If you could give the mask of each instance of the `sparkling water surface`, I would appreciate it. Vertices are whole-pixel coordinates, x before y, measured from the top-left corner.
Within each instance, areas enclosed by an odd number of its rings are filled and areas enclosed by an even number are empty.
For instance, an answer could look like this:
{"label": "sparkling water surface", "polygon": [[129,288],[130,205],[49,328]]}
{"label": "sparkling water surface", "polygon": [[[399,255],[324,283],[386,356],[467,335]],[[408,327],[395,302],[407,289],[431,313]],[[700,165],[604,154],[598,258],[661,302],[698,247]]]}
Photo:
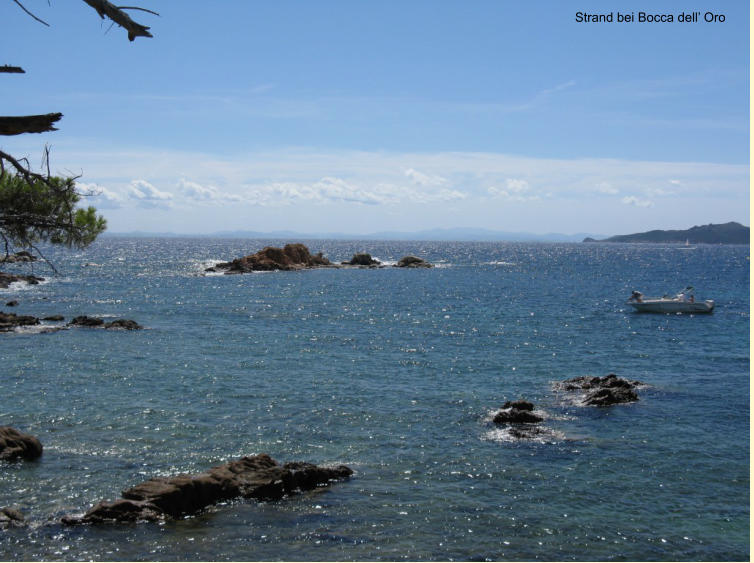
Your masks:
{"label": "sparkling water surface", "polygon": [[[141,331],[109,331],[79,328],[44,334],[32,332],[0,334],[1,383],[0,422],[38,436],[46,448],[38,462],[0,462],[0,505],[20,508],[30,526],[0,532],[1,560],[749,560],[749,247],[732,246],[482,243],[351,241],[304,241],[310,249],[339,262],[362,250],[387,263],[413,253],[439,265],[432,269],[326,269],[234,275],[202,275],[206,266],[287,241],[224,239],[134,239],[109,237],[83,252],[46,250],[62,274],[38,286],[0,290],[1,303],[18,299],[17,314],[130,318],[147,327]],[[200,471],[238,457],[265,452],[277,460],[349,465],[356,472],[350,480],[276,502],[232,501],[185,519],[158,524],[64,527],[58,521],[153,476]],[[602,408],[579,407],[577,398],[555,389],[552,383],[580,375],[611,374],[644,381],[639,403]],[[651,295],[675,291],[694,284],[697,298],[715,298],[716,310],[709,316],[635,314],[624,302],[634,288]],[[529,398],[544,415],[546,431],[538,441],[516,441],[491,423],[491,415],[505,400]],[[29,273],[30,265],[4,265],[3,270]],[[50,272],[37,262],[33,273],[45,276]]]}

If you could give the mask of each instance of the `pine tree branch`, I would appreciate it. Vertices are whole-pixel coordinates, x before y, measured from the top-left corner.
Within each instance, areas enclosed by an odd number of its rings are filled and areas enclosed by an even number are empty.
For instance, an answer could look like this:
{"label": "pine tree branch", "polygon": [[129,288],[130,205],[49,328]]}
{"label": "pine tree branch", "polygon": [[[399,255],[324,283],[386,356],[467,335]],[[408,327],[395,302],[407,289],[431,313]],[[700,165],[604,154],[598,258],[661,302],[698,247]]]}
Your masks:
{"label": "pine tree branch", "polygon": [[20,67],[7,65],[3,65],[1,66],[0,67],[0,73],[25,73],[25,71]]}

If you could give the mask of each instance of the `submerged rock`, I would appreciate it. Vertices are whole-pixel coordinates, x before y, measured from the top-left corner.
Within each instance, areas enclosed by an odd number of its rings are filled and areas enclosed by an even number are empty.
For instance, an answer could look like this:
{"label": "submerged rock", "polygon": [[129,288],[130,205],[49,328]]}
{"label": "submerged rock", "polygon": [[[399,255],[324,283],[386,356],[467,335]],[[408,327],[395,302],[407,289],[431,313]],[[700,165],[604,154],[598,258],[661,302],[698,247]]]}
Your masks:
{"label": "submerged rock", "polygon": [[431,263],[427,262],[421,258],[414,256],[409,255],[403,257],[396,263],[395,267],[414,268],[430,268],[434,266]]}
{"label": "submerged rock", "polygon": [[283,249],[276,247],[266,247],[254,254],[235,259],[231,262],[219,263],[204,271],[225,271],[225,273],[245,273],[254,271],[297,270],[329,266],[333,266],[329,260],[323,256],[321,252],[314,255],[311,254],[306,246],[300,243],[285,245]]}
{"label": "submerged rock", "polygon": [[117,319],[104,325],[104,329],[113,329],[136,330],[143,329],[143,327],[134,321],[127,319]]}
{"label": "submerged rock", "polygon": [[7,426],[0,426],[0,460],[12,460],[20,458],[27,460],[32,460],[41,456],[43,449],[41,442],[34,436],[19,431],[14,428]]}
{"label": "submerged rock", "polygon": [[41,320],[48,321],[62,321],[64,320],[64,316],[60,315],[53,315],[45,317]]}
{"label": "submerged rock", "polygon": [[281,466],[266,453],[242,458],[212,468],[206,472],[192,475],[184,474],[171,477],[159,477],[151,479],[122,492],[122,498],[112,502],[104,501],[99,503],[82,516],[78,517],[71,516],[62,518],[63,523],[68,525],[113,522],[153,521],[179,517],[196,512],[212,504],[238,497],[266,500],[276,500],[293,493],[327,485],[334,480],[346,478],[353,473],[351,469],[343,465],[335,467],[323,467],[301,462],[287,463]]}
{"label": "submerged rock", "polygon": [[634,389],[644,384],[636,380],[628,380],[611,373],[604,377],[592,376],[581,376],[565,380],[557,386],[568,391],[587,391],[586,395],[581,404],[591,406],[607,406],[615,404],[634,402],[640,400]]}

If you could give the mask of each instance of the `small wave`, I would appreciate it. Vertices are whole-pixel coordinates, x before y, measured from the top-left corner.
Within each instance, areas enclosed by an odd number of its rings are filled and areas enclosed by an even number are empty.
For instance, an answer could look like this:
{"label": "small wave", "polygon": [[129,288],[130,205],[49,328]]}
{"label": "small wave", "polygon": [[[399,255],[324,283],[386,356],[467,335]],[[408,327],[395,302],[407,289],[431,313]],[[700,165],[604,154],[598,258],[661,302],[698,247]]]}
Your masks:
{"label": "small wave", "polygon": [[517,264],[513,262],[503,261],[491,261],[489,262],[485,262],[484,264],[489,265],[493,265],[512,266],[516,266]]}
{"label": "small wave", "polygon": [[40,334],[57,332],[63,330],[68,330],[67,326],[56,324],[49,324],[44,323],[37,325],[27,325],[14,327],[12,331],[17,334]]}
{"label": "small wave", "polygon": [[494,428],[489,430],[483,434],[482,439],[500,443],[518,443],[522,442],[546,444],[558,443],[567,439],[563,432],[551,429],[545,426],[533,426],[531,430],[533,430],[532,434],[522,437],[516,433],[516,428],[509,426],[504,427]]}
{"label": "small wave", "polygon": [[22,291],[26,291],[31,290],[38,286],[43,285],[50,283],[50,278],[44,278],[44,279],[35,284],[31,284],[24,281],[14,281],[9,284],[8,288],[4,288],[0,289],[0,292],[7,293],[12,293]]}

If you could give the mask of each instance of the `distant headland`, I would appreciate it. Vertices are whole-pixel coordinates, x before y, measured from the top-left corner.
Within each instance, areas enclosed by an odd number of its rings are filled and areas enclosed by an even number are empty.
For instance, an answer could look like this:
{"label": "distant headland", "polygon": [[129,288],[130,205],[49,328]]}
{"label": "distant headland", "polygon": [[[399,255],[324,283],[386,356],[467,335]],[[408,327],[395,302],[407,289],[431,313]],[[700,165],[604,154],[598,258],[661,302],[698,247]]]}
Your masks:
{"label": "distant headland", "polygon": [[686,230],[654,230],[645,232],[625,235],[618,235],[599,240],[589,237],[585,238],[582,242],[608,242],[631,243],[683,243],[687,242],[691,244],[735,244],[748,245],[750,241],[750,228],[734,221],[722,224],[711,224],[692,227]]}

